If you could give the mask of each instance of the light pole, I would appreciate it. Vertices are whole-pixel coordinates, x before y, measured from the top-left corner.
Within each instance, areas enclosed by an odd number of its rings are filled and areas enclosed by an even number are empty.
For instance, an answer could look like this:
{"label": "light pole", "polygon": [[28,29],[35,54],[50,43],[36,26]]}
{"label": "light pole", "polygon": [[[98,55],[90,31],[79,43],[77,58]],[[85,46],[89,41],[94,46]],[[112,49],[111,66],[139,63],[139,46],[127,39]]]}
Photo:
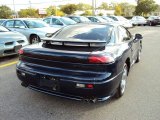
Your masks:
{"label": "light pole", "polygon": [[95,8],[94,10],[95,7],[94,3],[95,5],[94,0],[92,0],[92,15],[95,15]]}
{"label": "light pole", "polygon": [[95,6],[94,11],[94,15],[96,15],[96,11],[97,5],[96,0],[95,1]]}
{"label": "light pole", "polygon": [[15,4],[14,0],[13,0],[13,4],[14,14],[16,18],[17,16],[15,8]]}
{"label": "light pole", "polygon": [[31,1],[29,0],[29,6],[31,10]]}

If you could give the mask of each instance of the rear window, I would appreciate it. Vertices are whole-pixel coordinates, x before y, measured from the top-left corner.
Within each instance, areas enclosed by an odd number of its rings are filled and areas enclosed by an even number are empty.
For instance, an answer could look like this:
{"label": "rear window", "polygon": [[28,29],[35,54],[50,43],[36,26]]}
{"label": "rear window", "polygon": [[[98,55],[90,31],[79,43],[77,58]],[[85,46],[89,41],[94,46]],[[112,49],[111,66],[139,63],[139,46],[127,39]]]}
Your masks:
{"label": "rear window", "polygon": [[101,40],[106,41],[110,39],[110,36],[113,26],[109,25],[81,25],[81,26],[76,25],[74,26],[69,26],[62,29],[61,31],[54,35],[54,38],[59,39],[64,39],[69,40],[69,41],[78,39],[85,40]]}

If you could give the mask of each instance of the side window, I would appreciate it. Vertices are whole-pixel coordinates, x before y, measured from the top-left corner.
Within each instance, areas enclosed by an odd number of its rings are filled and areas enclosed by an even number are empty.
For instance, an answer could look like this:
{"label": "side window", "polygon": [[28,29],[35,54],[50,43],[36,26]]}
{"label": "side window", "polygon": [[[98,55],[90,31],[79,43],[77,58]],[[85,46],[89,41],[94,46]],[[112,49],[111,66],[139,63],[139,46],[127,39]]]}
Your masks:
{"label": "side window", "polygon": [[127,41],[131,39],[131,35],[130,32],[123,27],[118,27],[118,31],[119,35],[118,34],[119,38],[119,42]]}
{"label": "side window", "polygon": [[94,17],[94,22],[99,22],[99,20],[95,18]]}
{"label": "side window", "polygon": [[52,25],[63,25],[63,23],[58,20],[59,19],[53,18],[52,19]]}
{"label": "side window", "polygon": [[10,28],[14,28],[14,21],[12,20],[10,21],[6,21],[4,24],[5,27]]}
{"label": "side window", "polygon": [[78,23],[80,23],[80,20],[78,18],[74,17],[72,19]]}
{"label": "side window", "polygon": [[46,22],[48,24],[50,24],[51,18],[47,18],[42,21]]}
{"label": "side window", "polygon": [[25,28],[25,26],[23,22],[19,20],[16,20],[15,23],[15,28]]}

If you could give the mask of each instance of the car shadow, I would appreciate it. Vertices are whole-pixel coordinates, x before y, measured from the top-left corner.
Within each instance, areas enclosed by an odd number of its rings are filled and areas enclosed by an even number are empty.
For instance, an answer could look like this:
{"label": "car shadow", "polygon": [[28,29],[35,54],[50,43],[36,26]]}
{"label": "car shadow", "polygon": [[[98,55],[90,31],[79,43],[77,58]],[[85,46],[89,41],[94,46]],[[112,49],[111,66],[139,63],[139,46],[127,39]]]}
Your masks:
{"label": "car shadow", "polygon": [[[67,116],[70,114],[73,114],[70,116],[74,117],[72,116],[76,117],[71,119],[76,119],[80,114],[82,115],[86,113],[86,112],[93,111],[108,105],[108,104],[112,104],[117,101],[115,98],[111,98],[106,101],[102,102],[90,103],[91,102],[80,101],[72,100],[58,97],[42,93],[37,92],[35,91],[29,90],[30,93],[28,94],[32,94],[34,97],[34,99],[38,99],[40,100],[39,105],[40,106],[47,106],[47,111],[43,111],[46,112],[47,112],[47,114],[53,115],[55,114],[55,110],[59,111],[63,111],[63,114]],[[61,113],[56,113],[58,117]],[[33,99],[32,102],[34,101]]]}
{"label": "car shadow", "polygon": [[10,61],[17,60],[18,59],[18,55],[11,55],[13,56],[0,57],[0,64],[3,63],[8,62],[6,61]]}

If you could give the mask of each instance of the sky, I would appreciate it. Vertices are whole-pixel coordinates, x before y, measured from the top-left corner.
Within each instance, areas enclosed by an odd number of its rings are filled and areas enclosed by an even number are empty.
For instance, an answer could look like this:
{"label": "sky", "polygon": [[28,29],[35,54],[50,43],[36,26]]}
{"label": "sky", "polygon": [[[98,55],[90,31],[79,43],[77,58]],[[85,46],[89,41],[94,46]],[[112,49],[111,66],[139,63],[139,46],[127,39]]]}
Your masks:
{"label": "sky", "polygon": [[[15,10],[18,11],[18,10],[27,8],[31,6],[31,7],[39,9],[44,8],[46,8],[50,6],[51,5],[63,5],[68,3],[72,3],[77,4],[81,2],[82,3],[92,4],[92,0],[4,0],[0,0],[0,5],[5,5],[9,6],[12,10],[14,10],[13,1],[14,1],[15,5]],[[135,2],[136,0],[96,0],[97,6],[98,6],[103,2],[111,3],[112,2],[128,2],[132,4],[136,4],[136,2]],[[159,4],[160,4],[160,0],[154,0]]]}

